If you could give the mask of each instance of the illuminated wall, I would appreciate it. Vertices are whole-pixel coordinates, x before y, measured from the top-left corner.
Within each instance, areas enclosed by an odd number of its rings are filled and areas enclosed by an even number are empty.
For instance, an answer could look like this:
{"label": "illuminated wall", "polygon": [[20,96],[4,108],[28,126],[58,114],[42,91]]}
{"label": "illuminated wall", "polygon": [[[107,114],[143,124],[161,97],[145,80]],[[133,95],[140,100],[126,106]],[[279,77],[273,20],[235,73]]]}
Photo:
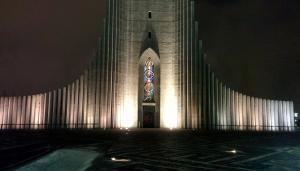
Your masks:
{"label": "illuminated wall", "polygon": [[189,0],[107,0],[107,16],[104,22],[103,37],[99,39],[93,60],[88,68],[78,79],[62,88],[45,93],[33,95],[14,97],[0,97],[0,123],[1,129],[33,129],[66,128],[70,129],[81,128],[106,128],[139,127],[141,120],[141,103],[144,96],[144,80],[140,81],[140,68],[144,66],[144,58],[151,57],[154,63],[155,79],[159,80],[156,84],[154,94],[158,127],[199,129],[277,131],[290,131],[294,129],[294,113],[293,102],[252,97],[231,89],[217,77],[205,60],[202,51],[202,42],[198,40],[198,23],[194,17],[194,2]]}

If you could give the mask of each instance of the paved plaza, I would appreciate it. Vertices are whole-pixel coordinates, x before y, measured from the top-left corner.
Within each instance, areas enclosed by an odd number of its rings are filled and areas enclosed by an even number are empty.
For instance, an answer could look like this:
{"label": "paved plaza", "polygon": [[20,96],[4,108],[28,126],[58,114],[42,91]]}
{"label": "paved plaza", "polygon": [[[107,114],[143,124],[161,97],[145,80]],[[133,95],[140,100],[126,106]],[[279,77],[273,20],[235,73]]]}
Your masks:
{"label": "paved plaza", "polygon": [[0,156],[0,170],[12,169],[23,170],[300,170],[300,132],[232,132],[217,132],[189,130],[145,129],[140,129],[128,130],[124,129],[122,130],[77,130],[69,131],[65,130],[45,131],[13,131],[1,132],[0,141],[1,145]]}

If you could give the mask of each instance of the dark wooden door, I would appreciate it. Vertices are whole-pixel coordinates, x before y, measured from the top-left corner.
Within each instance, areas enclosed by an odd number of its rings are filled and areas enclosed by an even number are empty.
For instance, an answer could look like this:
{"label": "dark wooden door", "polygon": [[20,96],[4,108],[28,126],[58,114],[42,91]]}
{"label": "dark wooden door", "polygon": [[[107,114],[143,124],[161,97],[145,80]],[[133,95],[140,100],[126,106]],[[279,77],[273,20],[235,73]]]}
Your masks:
{"label": "dark wooden door", "polygon": [[143,127],[146,128],[154,128],[154,118],[155,110],[155,106],[143,106]]}

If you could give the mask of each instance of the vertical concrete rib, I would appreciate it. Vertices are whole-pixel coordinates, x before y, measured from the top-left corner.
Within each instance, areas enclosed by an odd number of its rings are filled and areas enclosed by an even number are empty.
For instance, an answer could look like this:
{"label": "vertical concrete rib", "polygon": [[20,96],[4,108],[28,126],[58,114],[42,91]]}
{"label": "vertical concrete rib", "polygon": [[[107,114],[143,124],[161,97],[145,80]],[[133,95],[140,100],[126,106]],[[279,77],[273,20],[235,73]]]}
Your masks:
{"label": "vertical concrete rib", "polygon": [[262,98],[259,98],[258,105],[258,113],[259,121],[258,126],[259,124],[259,129],[260,131],[263,130],[263,109],[262,111],[263,106],[263,102]]}
{"label": "vertical concrete rib", "polygon": [[53,103],[52,108],[52,123],[51,121],[52,125],[52,128],[56,128],[57,113],[57,90],[54,90],[53,92],[52,105]]}
{"label": "vertical concrete rib", "polygon": [[222,88],[223,86],[221,80],[219,83],[218,90],[219,88],[218,92],[219,96],[218,98],[219,104],[219,115],[218,113],[219,117],[219,122],[218,126],[220,130],[222,129],[223,119],[223,114],[222,116],[223,112],[223,102],[222,104],[223,98]]}
{"label": "vertical concrete rib", "polygon": [[223,130],[226,129],[226,87],[225,83],[222,87],[222,128]]}
{"label": "vertical concrete rib", "polygon": [[211,110],[211,80],[210,73],[211,75],[210,66],[211,65],[207,64],[207,70],[206,74],[207,82],[207,104],[208,102],[207,107],[207,125],[208,129],[211,129],[212,118],[210,117],[212,116],[211,113],[212,113]]}
{"label": "vertical concrete rib", "polygon": [[247,99],[246,95],[243,94],[242,97],[242,128],[240,129],[245,130],[246,130],[247,120],[247,106],[246,108],[247,104]]}
{"label": "vertical concrete rib", "polygon": [[274,122],[275,130],[278,131],[278,127],[279,125],[278,122],[279,124],[278,119],[278,115],[279,111],[278,102],[277,100],[274,100],[274,118],[275,124]]}
{"label": "vertical concrete rib", "polygon": [[16,129],[20,129],[21,123],[21,103],[22,97],[21,96],[17,96],[19,97],[15,97],[17,98],[16,111],[17,118],[16,123],[17,124],[16,127],[17,125]]}
{"label": "vertical concrete rib", "polygon": [[59,129],[60,127],[61,129],[61,125],[62,111],[62,90],[60,89],[59,88],[57,92],[58,92],[57,107],[57,118],[56,123]]}
{"label": "vertical concrete rib", "polygon": [[227,94],[226,107],[227,105],[226,110],[226,128],[227,130],[230,129],[231,122],[231,118],[230,113],[231,115],[230,111],[232,110],[230,110],[231,104],[230,106],[231,98],[231,89],[227,87]]}
{"label": "vertical concrete rib", "polygon": [[78,128],[83,128],[83,101],[84,97],[83,96],[84,92],[83,94],[84,88],[84,74],[80,76],[79,83],[78,94],[79,92],[78,97],[78,117],[77,115],[78,120],[77,122]]}
{"label": "vertical concrete rib", "polygon": [[291,119],[290,123],[291,121],[291,130],[293,131],[295,126],[294,117],[294,106],[293,101],[289,101],[291,116],[290,120]]}
{"label": "vertical concrete rib", "polygon": [[212,126],[211,129],[216,129],[215,125],[216,123],[216,102],[215,89],[216,91],[215,86],[215,75],[212,71],[211,76],[211,91],[212,105],[211,103],[212,111],[212,124],[211,122]]}
{"label": "vertical concrete rib", "polygon": [[291,124],[290,120],[291,118],[291,114],[289,106],[289,101],[285,101],[286,105],[286,109],[287,123],[287,127],[288,125],[287,129],[289,132]]}
{"label": "vertical concrete rib", "polygon": [[218,129],[219,121],[219,91],[218,87],[219,85],[219,81],[215,75],[214,89],[215,89],[214,93],[215,92],[214,94],[215,98],[214,96],[215,102],[215,119],[214,128],[217,129]]}
{"label": "vertical concrete rib", "polygon": [[235,91],[231,89],[230,90],[230,100],[229,104],[230,102],[229,111],[230,118],[229,129],[231,130],[235,130],[235,120],[236,116],[235,109],[236,104],[235,101]]}
{"label": "vertical concrete rib", "polygon": [[268,120],[269,118],[268,122],[269,130],[272,131],[273,129],[273,103],[271,99],[268,99]]}
{"label": "vertical concrete rib", "polygon": [[100,52],[101,46],[101,39],[98,39],[98,45],[96,57],[96,91],[95,108],[95,116],[94,121],[95,119],[95,124],[96,128],[99,128],[100,127],[99,123],[100,124],[99,120],[100,110],[100,59],[99,59],[101,54],[101,50]]}
{"label": "vertical concrete rib", "polygon": [[236,104],[235,99],[235,91],[233,90],[231,90],[231,130],[235,130],[236,120],[236,115],[235,108]]}
{"label": "vertical concrete rib", "polygon": [[274,100],[271,100],[271,121],[272,131],[276,130],[275,129],[275,116],[274,118],[275,114],[275,112],[274,108],[275,110],[274,105]]}

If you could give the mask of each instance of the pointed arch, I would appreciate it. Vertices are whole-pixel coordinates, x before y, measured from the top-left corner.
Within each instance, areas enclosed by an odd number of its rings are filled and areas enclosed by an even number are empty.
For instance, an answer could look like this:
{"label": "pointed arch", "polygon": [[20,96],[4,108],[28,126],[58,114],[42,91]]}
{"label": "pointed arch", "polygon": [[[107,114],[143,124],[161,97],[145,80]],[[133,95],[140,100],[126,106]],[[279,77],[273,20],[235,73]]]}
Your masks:
{"label": "pointed arch", "polygon": [[152,48],[148,48],[141,54],[139,62],[140,65],[144,65],[144,63],[148,58],[150,56],[152,58],[155,65],[159,65],[160,61],[160,59],[158,53],[156,53]]}

